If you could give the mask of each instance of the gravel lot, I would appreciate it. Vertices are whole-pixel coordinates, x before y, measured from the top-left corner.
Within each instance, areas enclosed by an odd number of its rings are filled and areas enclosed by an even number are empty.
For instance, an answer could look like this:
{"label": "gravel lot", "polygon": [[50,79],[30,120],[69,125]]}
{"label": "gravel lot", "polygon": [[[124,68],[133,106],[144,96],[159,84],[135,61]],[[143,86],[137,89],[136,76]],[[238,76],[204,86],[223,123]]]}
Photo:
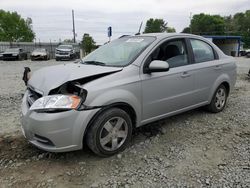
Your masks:
{"label": "gravel lot", "polygon": [[245,77],[250,67],[250,58],[237,58],[238,72],[238,78],[235,89],[231,92],[226,109],[218,114],[212,114],[200,109],[195,110],[154,123],[137,130],[129,148],[120,154],[109,158],[100,158],[94,155],[86,148],[82,151],[55,154],[42,151],[29,144],[22,135],[20,129],[20,104],[25,87],[21,79],[24,66],[29,66],[33,70],[46,66],[69,62],[56,62],[52,60],[46,62],[14,61],[4,62],[0,60],[0,187],[126,187],[211,187],[250,187],[250,79]]}

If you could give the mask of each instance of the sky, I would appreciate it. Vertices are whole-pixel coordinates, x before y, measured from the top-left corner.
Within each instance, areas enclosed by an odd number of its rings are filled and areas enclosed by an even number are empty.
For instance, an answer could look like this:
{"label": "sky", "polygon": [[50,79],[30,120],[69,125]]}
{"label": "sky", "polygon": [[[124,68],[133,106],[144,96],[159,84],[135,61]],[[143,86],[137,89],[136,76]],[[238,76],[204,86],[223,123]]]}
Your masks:
{"label": "sky", "polygon": [[175,28],[177,32],[181,32],[183,28],[188,26],[190,21],[190,15],[198,14],[202,12],[210,14],[218,14],[222,16],[228,15],[232,15],[238,12],[244,12],[250,8],[250,0],[0,0],[0,9],[8,11],[16,11],[24,18],[31,17],[33,22],[33,29],[36,34],[36,41],[47,42],[51,41],[54,42],[62,41],[65,39],[72,39],[73,35],[72,28],[72,9],[75,13],[75,26],[77,35],[76,40],[80,41],[84,33],[88,33],[93,37],[97,44],[102,44],[108,41],[107,32],[107,28],[111,25],[113,32],[112,40],[122,35],[132,35],[137,33],[141,22],[143,22],[142,31],[143,31],[147,20],[150,18],[163,18],[168,24],[168,26]]}

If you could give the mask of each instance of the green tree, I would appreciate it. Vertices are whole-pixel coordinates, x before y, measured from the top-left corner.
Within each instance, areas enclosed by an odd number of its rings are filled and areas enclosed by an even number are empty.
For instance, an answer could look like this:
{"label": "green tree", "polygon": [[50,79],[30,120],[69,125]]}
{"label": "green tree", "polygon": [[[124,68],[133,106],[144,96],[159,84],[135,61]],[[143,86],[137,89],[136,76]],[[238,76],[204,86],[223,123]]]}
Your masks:
{"label": "green tree", "polygon": [[212,15],[201,13],[202,14],[198,14],[194,15],[191,21],[191,25],[190,26],[192,30],[192,33],[196,34],[200,34],[204,35],[209,34],[217,35],[224,34],[225,32],[225,22],[224,18],[219,15]]}
{"label": "green tree", "polygon": [[185,27],[182,32],[183,33],[191,33],[190,28],[191,27]]}
{"label": "green tree", "polygon": [[236,13],[233,17],[233,21],[235,30],[236,30],[235,34],[241,35],[246,48],[250,48],[250,10],[248,10],[244,12],[246,13]]}
{"label": "green tree", "polygon": [[242,37],[242,41],[243,41],[246,48],[249,48],[250,46],[250,10],[248,10],[244,13],[242,12],[236,13],[236,14],[232,16],[232,15],[224,17],[224,18],[226,25],[226,34],[243,36]]}
{"label": "green tree", "polygon": [[96,47],[95,43],[96,44],[94,40],[89,34],[85,33],[83,36],[82,40],[81,45],[84,51],[84,52],[88,54],[89,53],[94,49],[96,48]]}
{"label": "green tree", "polygon": [[175,28],[171,27],[167,27],[167,31],[166,29],[167,33],[175,33],[176,32]]}
{"label": "green tree", "polygon": [[12,12],[1,10],[0,11],[0,41],[15,42],[31,42],[34,40],[35,36],[35,34],[32,29],[32,19],[30,18],[24,19],[16,12]]}
{"label": "green tree", "polygon": [[167,23],[162,19],[157,19],[149,18],[151,19],[147,20],[146,25],[144,32],[145,33],[153,33],[166,32],[167,30]]}

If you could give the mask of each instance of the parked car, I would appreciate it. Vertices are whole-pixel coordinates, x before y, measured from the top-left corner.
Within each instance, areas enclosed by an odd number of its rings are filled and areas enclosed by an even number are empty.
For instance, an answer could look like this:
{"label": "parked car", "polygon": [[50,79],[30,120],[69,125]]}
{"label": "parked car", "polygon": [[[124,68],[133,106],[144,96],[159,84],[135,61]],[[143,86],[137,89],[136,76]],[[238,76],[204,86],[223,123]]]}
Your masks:
{"label": "parked car", "polygon": [[48,50],[44,48],[38,48],[34,50],[31,54],[31,60],[49,60],[50,58],[50,54]]}
{"label": "parked car", "polygon": [[55,55],[56,61],[63,60],[68,60],[75,59],[76,57],[76,53],[74,47],[71,45],[59,45],[56,49]]}
{"label": "parked car", "polygon": [[245,51],[245,56],[249,58],[250,58],[250,49],[249,49]]}
{"label": "parked car", "polygon": [[3,52],[0,52],[0,60],[3,60]]}
{"label": "parked car", "polygon": [[2,54],[3,55],[2,59],[5,60],[27,60],[27,52],[26,52],[21,48],[9,48],[5,50]]}
{"label": "parked car", "polygon": [[226,105],[227,99],[236,82],[236,68],[235,59],[226,55],[213,43],[200,36],[185,34],[171,34],[145,34],[138,36],[128,36],[117,39],[108,44],[102,46],[88,55],[78,63],[60,65],[44,68],[34,72],[28,82],[27,89],[22,102],[22,127],[24,135],[32,144],[44,150],[54,152],[63,152],[81,149],[84,142],[95,153],[101,156],[110,156],[125,149],[131,139],[133,129],[146,124],[202,106],[206,106],[209,111],[215,113],[222,111]]}

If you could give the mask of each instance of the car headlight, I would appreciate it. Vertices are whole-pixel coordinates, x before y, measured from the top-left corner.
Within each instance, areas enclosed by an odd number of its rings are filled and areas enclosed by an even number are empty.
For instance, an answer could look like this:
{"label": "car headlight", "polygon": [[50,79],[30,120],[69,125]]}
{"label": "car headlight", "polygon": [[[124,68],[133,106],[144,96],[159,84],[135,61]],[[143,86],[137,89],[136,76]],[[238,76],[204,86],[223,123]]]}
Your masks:
{"label": "car headlight", "polygon": [[35,101],[30,108],[30,110],[44,111],[63,110],[77,109],[81,103],[81,101],[82,101],[80,97],[75,95],[61,95],[57,94],[59,95],[51,95],[40,98]]}

